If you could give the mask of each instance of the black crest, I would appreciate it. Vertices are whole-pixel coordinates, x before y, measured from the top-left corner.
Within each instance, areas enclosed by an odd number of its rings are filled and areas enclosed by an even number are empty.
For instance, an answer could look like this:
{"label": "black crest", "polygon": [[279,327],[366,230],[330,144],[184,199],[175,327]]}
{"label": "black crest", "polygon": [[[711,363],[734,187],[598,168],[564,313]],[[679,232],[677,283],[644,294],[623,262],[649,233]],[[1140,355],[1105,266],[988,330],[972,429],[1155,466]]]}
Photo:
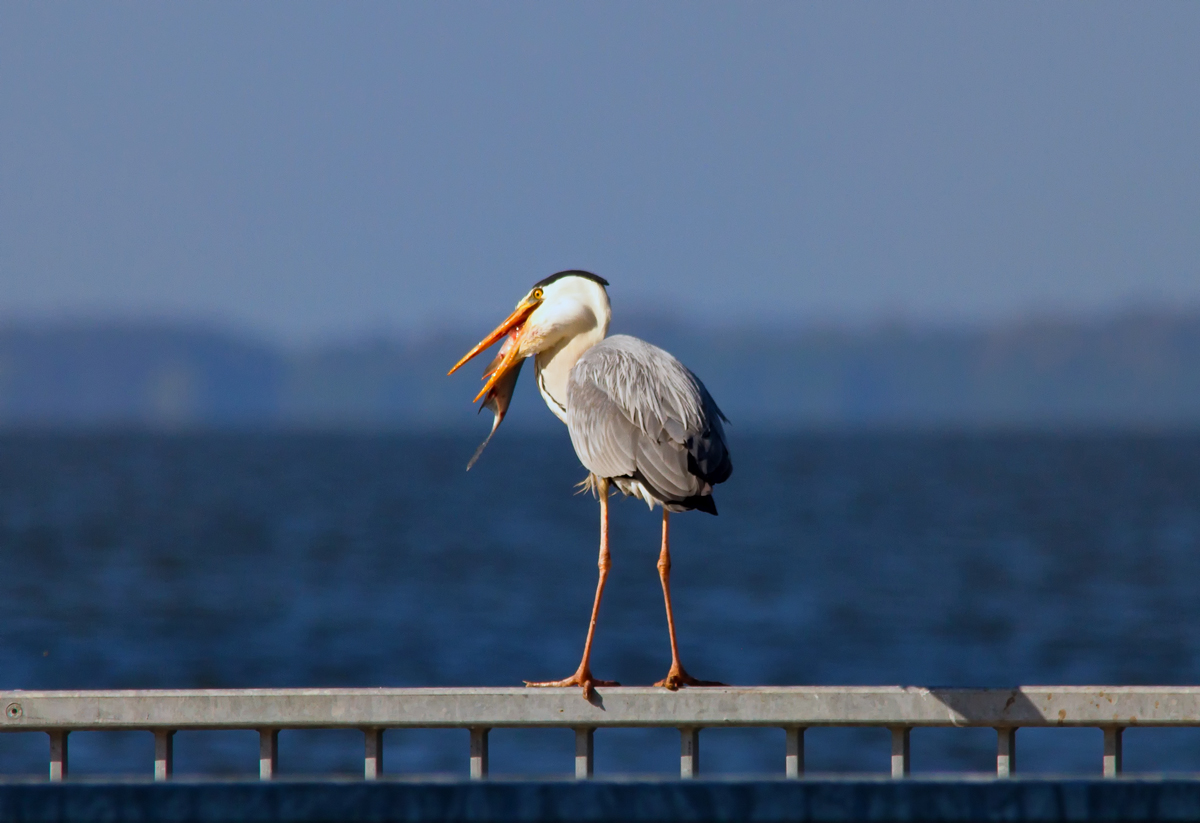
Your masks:
{"label": "black crest", "polygon": [[556,281],[562,278],[570,276],[582,277],[593,281],[605,287],[609,285],[608,281],[598,275],[582,270],[564,270],[551,275],[534,284],[534,288],[547,286]]}

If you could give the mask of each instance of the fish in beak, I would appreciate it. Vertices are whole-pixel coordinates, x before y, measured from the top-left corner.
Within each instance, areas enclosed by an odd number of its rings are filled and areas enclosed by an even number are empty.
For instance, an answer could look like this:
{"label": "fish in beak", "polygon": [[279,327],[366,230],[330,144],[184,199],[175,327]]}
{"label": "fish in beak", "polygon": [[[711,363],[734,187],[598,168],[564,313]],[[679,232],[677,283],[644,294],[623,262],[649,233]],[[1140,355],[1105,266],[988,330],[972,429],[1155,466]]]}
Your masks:
{"label": "fish in beak", "polygon": [[502,338],[504,341],[498,353],[484,372],[485,385],[474,400],[484,399],[479,411],[486,408],[493,412],[494,419],[491,431],[477,449],[467,465],[468,472],[485,449],[507,412],[525,358],[521,354],[521,336],[526,320],[542,301],[531,296],[522,301],[510,316],[454,365],[448,374],[452,374],[467,362]]}
{"label": "fish in beak", "polygon": [[[474,453],[466,467],[469,472],[492,438],[507,412],[524,360],[518,359],[515,366],[511,366],[492,381],[480,409],[486,408],[493,412],[494,419],[490,432]],[[499,352],[484,374],[484,378],[496,376],[510,351],[517,348],[517,334],[514,330],[507,336]]]}

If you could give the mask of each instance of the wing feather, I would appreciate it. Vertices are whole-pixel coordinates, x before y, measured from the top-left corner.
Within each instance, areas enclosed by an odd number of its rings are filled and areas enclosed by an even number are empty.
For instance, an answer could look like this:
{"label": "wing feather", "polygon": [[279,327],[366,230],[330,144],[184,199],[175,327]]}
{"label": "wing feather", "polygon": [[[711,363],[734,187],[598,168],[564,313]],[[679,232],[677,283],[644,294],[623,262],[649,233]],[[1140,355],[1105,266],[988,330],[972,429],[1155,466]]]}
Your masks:
{"label": "wing feather", "polygon": [[580,460],[589,471],[600,477],[614,477],[628,475],[636,471],[635,444],[638,432],[609,396],[594,385],[582,383],[568,386],[568,427],[573,445]]}
{"label": "wing feather", "polygon": [[620,335],[606,339],[586,352],[573,368],[568,383],[567,421],[575,451],[586,468],[600,477],[637,479],[670,508],[713,508],[710,502],[699,500],[711,493],[712,485],[726,480],[733,470],[721,423],[724,417],[701,382],[670,354],[639,339]]}

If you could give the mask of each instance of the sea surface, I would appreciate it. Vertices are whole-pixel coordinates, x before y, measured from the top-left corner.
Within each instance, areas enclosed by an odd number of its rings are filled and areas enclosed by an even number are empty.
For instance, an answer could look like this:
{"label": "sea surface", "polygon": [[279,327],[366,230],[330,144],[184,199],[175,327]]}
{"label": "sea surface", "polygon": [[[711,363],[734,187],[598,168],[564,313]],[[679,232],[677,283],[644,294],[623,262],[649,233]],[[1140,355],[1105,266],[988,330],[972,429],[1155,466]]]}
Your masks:
{"label": "sea surface", "polygon": [[[538,434],[502,430],[472,472],[463,471],[479,433],[390,435],[242,434],[12,434],[0,436],[0,689],[511,685],[569,675],[578,662],[595,584],[598,503],[573,487],[584,475],[562,430]],[[1017,684],[1200,684],[1200,436],[1139,434],[753,434],[732,429],[733,477],[716,492],[720,517],[689,513],[673,518],[673,589],[684,664],[697,676],[740,684],[1007,686]],[[659,517],[638,501],[615,499],[612,509],[613,566],[593,655],[596,676],[647,685],[667,673],[669,650],[656,568]],[[1025,729],[1018,736],[1022,772],[1096,774],[1100,768],[1101,733],[1092,729]],[[550,776],[573,771],[571,731],[496,730],[491,736],[493,773]],[[601,730],[596,737],[598,773],[678,772],[678,736],[673,730]],[[392,730],[384,738],[388,773],[466,773],[467,732]],[[995,733],[987,728],[914,731],[914,772],[987,771],[994,768]],[[887,731],[818,729],[808,732],[807,763],[812,771],[886,772],[890,758]],[[781,773],[781,730],[707,730],[702,737],[706,773]],[[282,773],[361,773],[361,735],[353,731],[291,732],[280,736]],[[176,736],[178,773],[253,774],[258,766],[254,732],[187,732]],[[153,754],[148,732],[72,734],[72,774],[149,771]],[[1200,730],[1133,729],[1126,734],[1126,770],[1200,771]],[[45,734],[0,734],[0,774],[45,773]]]}

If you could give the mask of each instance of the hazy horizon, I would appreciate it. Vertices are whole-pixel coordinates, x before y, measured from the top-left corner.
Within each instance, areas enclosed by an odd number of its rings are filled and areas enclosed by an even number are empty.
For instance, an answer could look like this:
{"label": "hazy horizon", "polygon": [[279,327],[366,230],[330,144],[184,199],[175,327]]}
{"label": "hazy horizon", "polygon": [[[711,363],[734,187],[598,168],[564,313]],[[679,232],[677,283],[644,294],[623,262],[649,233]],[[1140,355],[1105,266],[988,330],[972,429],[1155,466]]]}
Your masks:
{"label": "hazy horizon", "polygon": [[[855,336],[897,331],[919,334],[979,334],[1002,333],[1043,326],[1069,328],[1101,327],[1130,320],[1185,321],[1200,318],[1200,301],[1181,305],[1138,302],[1101,309],[1070,312],[1059,309],[1033,310],[994,317],[941,317],[871,316],[858,318],[787,316],[761,318],[733,315],[705,318],[698,324],[691,318],[670,313],[644,310],[623,313],[615,310],[609,334],[638,334],[647,328],[693,334],[721,330],[792,335],[827,333]],[[194,314],[117,313],[113,314],[59,313],[0,316],[0,332],[54,333],[76,331],[154,331],[211,334],[249,341],[280,351],[300,351],[369,345],[374,342],[391,343],[421,342],[454,336],[481,337],[492,328],[487,318],[439,318],[411,325],[367,326],[298,338],[251,326],[235,318]],[[494,319],[501,320],[508,306],[499,306]]]}
{"label": "hazy horizon", "polygon": [[[742,425],[787,429],[819,427],[940,427],[944,428],[1087,427],[1194,429],[1200,421],[1200,313],[1127,313],[1089,322],[1037,321],[987,328],[899,326],[779,328],[761,324],[701,325],[672,318],[620,316],[611,331],[637,334],[675,354],[704,381],[728,416]],[[438,333],[403,337],[376,335],[315,344],[277,343],[204,325],[99,324],[0,327],[0,429],[53,426],[90,428],[120,425],[156,429],[259,426],[360,430],[486,426],[472,401],[485,358],[448,378],[445,372],[486,330],[461,326]],[[511,428],[557,426],[529,378],[518,388]]]}

